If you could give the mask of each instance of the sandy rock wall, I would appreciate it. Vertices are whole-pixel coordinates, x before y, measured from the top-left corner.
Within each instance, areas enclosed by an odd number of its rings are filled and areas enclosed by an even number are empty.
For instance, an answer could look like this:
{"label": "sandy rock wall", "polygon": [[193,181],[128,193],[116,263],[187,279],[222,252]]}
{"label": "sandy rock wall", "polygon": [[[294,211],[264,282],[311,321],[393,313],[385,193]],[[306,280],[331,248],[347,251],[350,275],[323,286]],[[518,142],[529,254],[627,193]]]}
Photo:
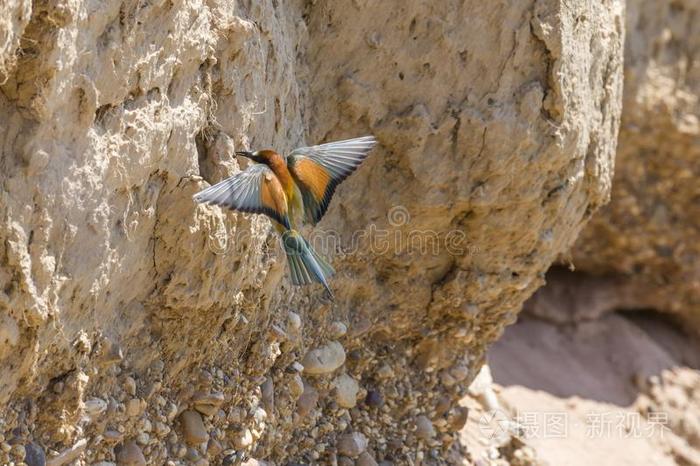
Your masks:
{"label": "sandy rock wall", "polygon": [[674,312],[691,321],[696,330],[700,317],[700,243],[698,236],[700,229],[699,177],[700,170],[700,69],[698,65],[700,45],[700,7],[694,1],[655,1],[633,0],[627,2],[627,27],[623,116],[620,133],[612,200],[584,231],[573,252],[573,259],[578,269],[589,273],[616,276],[621,294],[635,296],[633,301],[626,300],[627,307],[650,308]]}
{"label": "sandy rock wall", "polygon": [[[442,2],[354,2],[116,1],[9,2],[0,52],[6,77],[0,87],[1,140],[0,359],[0,430],[4,437],[0,463],[48,457],[51,465],[83,462],[234,464],[250,456],[267,459],[370,464],[377,461],[441,463],[461,451],[453,441],[467,414],[455,403],[482,363],[484,350],[515,317],[521,303],[542,283],[542,275],[557,254],[568,249],[587,219],[608,198],[620,108],[622,11],[621,2]],[[337,265],[336,304],[325,302],[317,289],[291,290],[268,220],[193,205],[191,194],[241,168],[231,154],[237,148],[272,146],[285,151],[302,143],[373,133],[381,143],[359,173],[342,186],[312,240]]]}
{"label": "sandy rock wall", "polygon": [[[349,8],[333,2],[315,5],[308,15],[309,46],[307,54],[310,140],[330,139],[372,131],[383,146],[339,191],[339,196],[314,236],[335,259],[338,306],[329,308],[302,304],[306,316],[317,316],[323,329],[336,319],[348,323],[349,333],[341,340],[348,355],[344,370],[367,390],[365,402],[341,417],[341,426],[358,430],[369,439],[369,449],[375,457],[403,463],[416,459],[413,444],[424,458],[446,458],[463,412],[455,403],[480,367],[485,349],[515,317],[520,305],[542,282],[542,275],[557,253],[568,246],[586,220],[608,197],[619,109],[622,19],[621,3],[566,8],[558,2],[510,3],[404,3],[393,9],[377,10],[372,2],[357,1]],[[311,440],[307,432],[297,432],[291,448],[305,451],[326,444],[322,430],[317,437],[312,431]],[[330,415],[338,412],[335,401],[321,398],[317,406]],[[317,392],[333,386],[330,377],[313,379]],[[328,427],[323,417],[306,425]]]}

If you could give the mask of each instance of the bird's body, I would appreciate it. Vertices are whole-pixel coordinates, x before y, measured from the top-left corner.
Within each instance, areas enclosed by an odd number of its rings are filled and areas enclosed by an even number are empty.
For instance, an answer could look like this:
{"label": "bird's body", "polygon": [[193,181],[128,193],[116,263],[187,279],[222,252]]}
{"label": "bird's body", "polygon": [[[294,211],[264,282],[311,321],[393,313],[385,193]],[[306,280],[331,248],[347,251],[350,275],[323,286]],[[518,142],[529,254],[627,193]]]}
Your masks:
{"label": "bird's body", "polygon": [[225,206],[233,210],[265,214],[271,218],[276,229],[283,241],[283,246],[289,260],[292,282],[298,286],[315,281],[321,283],[332,296],[327,280],[334,272],[333,268],[325,261],[297,231],[305,219],[315,225],[325,213],[336,187],[359,166],[377,141],[371,136],[358,138],[315,146],[298,148],[285,157],[273,150],[263,150],[256,152],[237,152],[237,154],[251,159],[256,163],[239,173],[196,194],[193,198],[198,202]]}

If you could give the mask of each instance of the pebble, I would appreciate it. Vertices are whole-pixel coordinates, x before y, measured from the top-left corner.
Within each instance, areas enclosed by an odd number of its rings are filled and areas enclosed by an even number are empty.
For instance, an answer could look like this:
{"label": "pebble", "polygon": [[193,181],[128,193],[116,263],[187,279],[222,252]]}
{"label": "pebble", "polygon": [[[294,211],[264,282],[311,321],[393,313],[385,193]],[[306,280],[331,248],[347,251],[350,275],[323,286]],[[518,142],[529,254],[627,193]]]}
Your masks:
{"label": "pebble", "polygon": [[136,417],[140,415],[141,409],[141,400],[137,398],[131,398],[126,404],[126,410],[127,414],[131,417]]}
{"label": "pebble", "polygon": [[34,443],[30,443],[25,446],[25,457],[24,462],[29,466],[46,466],[46,459],[44,451],[40,446]]}
{"label": "pebble", "polygon": [[296,361],[290,365],[290,367],[291,371],[300,373],[303,372],[304,368],[304,366],[300,363]]}
{"label": "pebble", "polygon": [[344,364],[346,357],[345,351],[342,345],[335,341],[331,341],[326,344],[319,347],[308,352],[302,361],[304,368],[304,372],[313,375],[318,375],[327,374],[332,372]]}
{"label": "pebble", "polygon": [[207,445],[207,452],[208,456],[213,457],[215,457],[220,454],[223,450],[223,448],[220,442],[219,442],[215,439],[210,439]]}
{"label": "pebble", "polygon": [[148,444],[150,440],[150,436],[145,432],[142,432],[137,435],[136,440],[140,445],[144,445],[144,446]]}
{"label": "pebble", "polygon": [[147,463],[141,448],[133,441],[128,441],[123,446],[115,448],[116,454],[116,458],[118,466],[145,466]]}
{"label": "pebble", "polygon": [[331,338],[337,339],[346,335],[347,331],[347,327],[343,322],[336,321],[331,324],[329,331]]}
{"label": "pebble", "polygon": [[449,422],[449,431],[456,432],[462,429],[466,423],[468,419],[468,415],[469,411],[467,407],[462,406],[458,406],[453,409],[450,415]]}
{"label": "pebble", "polygon": [[186,410],[181,415],[181,419],[185,441],[190,445],[198,445],[208,441],[209,436],[206,430],[201,416],[198,412],[191,410]]}
{"label": "pebble", "polygon": [[271,377],[267,377],[265,381],[261,386],[261,394],[263,403],[265,407],[265,410],[271,413],[273,412],[274,404],[274,385],[273,381]]}
{"label": "pebble", "polygon": [[467,378],[469,374],[469,368],[462,364],[460,364],[453,367],[450,371],[451,375],[459,382],[460,382]]}
{"label": "pebble", "polygon": [[201,457],[201,456],[197,450],[197,449],[190,447],[192,448],[188,448],[186,452],[185,457],[190,463],[196,463]]}
{"label": "pebble", "polygon": [[124,381],[124,388],[127,393],[132,397],[136,395],[136,383],[134,378],[130,376],[127,376]]}
{"label": "pebble", "polygon": [[106,430],[104,434],[104,439],[108,441],[113,442],[121,441],[123,437],[123,433],[120,432],[116,430]]}
{"label": "pebble", "polygon": [[302,323],[300,316],[294,312],[289,312],[287,318],[288,328],[292,330],[293,331],[297,331],[301,329]]}
{"label": "pebble", "polygon": [[375,390],[369,390],[366,395],[365,402],[368,406],[372,407],[379,408],[384,405],[384,399],[380,392]]}
{"label": "pebble", "polygon": [[446,371],[442,371],[440,374],[440,380],[443,385],[448,388],[454,386],[457,382],[453,376],[450,373]]}
{"label": "pebble", "polygon": [[347,374],[343,374],[334,379],[335,393],[335,400],[340,407],[349,409],[355,407],[357,400],[357,396],[360,388],[358,382],[351,376]]}
{"label": "pebble", "polygon": [[20,444],[14,444],[11,449],[10,453],[17,458],[21,459],[19,460],[24,460],[26,453],[26,451],[24,445]]}
{"label": "pebble", "polygon": [[193,403],[195,409],[206,416],[212,416],[217,413],[220,407],[223,403],[225,399],[223,393],[219,392],[208,393],[200,392],[196,392],[193,397]]}
{"label": "pebble", "polygon": [[340,456],[337,460],[337,462],[338,466],[354,466],[355,462],[350,458],[346,456]]}
{"label": "pebble", "polygon": [[452,402],[451,398],[445,395],[441,395],[438,399],[435,409],[436,416],[442,416],[448,412],[452,406]]}
{"label": "pebble", "polygon": [[253,442],[253,438],[252,434],[250,430],[246,428],[239,433],[234,439],[234,444],[237,449],[245,449],[249,447]]}
{"label": "pebble", "polygon": [[357,457],[366,450],[368,443],[367,439],[361,432],[351,432],[353,433],[344,434],[338,437],[337,445],[337,449],[340,454],[353,458]]}
{"label": "pebble", "polygon": [[383,364],[377,371],[377,376],[381,379],[388,379],[394,377],[394,372],[392,368],[387,364]]}
{"label": "pebble", "polygon": [[372,455],[371,455],[366,451],[362,453],[361,453],[357,459],[355,463],[355,466],[378,466],[378,464],[375,460]]}
{"label": "pebble", "polygon": [[289,385],[289,391],[292,398],[296,400],[301,396],[304,391],[304,386],[302,378],[299,374],[294,374],[291,378]]}
{"label": "pebble", "polygon": [[164,423],[159,421],[158,420],[155,424],[155,431],[157,436],[162,437],[163,437],[170,433],[170,427]]}
{"label": "pebble", "polygon": [[93,398],[85,401],[85,412],[90,418],[94,419],[104,413],[107,409],[107,402],[99,398]]}
{"label": "pebble", "polygon": [[319,395],[315,388],[307,383],[303,384],[304,389],[302,394],[297,401],[297,414],[302,418],[306,416],[315,408],[319,398]]}
{"label": "pebble", "polygon": [[434,437],[436,432],[432,423],[425,415],[421,415],[417,417],[415,425],[416,425],[416,435],[420,438],[425,440],[429,440]]}
{"label": "pebble", "polygon": [[76,459],[82,454],[85,449],[87,445],[87,439],[82,439],[77,442],[71,447],[62,451],[58,455],[47,460],[46,463],[47,466],[61,466],[65,464],[69,464]]}

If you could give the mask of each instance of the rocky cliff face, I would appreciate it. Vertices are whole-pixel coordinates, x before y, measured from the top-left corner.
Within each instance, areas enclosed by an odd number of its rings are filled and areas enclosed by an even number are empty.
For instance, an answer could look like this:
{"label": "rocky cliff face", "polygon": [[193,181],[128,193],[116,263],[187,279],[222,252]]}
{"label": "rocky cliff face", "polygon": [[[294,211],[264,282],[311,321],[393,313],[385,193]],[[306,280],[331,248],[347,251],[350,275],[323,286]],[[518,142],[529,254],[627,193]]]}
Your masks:
{"label": "rocky cliff face", "polygon": [[[0,112],[2,116],[0,294],[0,427],[4,440],[0,460],[37,464],[44,451],[53,465],[83,462],[233,464],[250,456],[280,462],[444,462],[465,452],[453,441],[467,414],[455,402],[481,366],[485,348],[513,321],[522,302],[542,283],[542,274],[559,253],[568,249],[588,218],[608,198],[620,109],[622,4],[543,0],[523,2],[354,2],[116,1],[17,1],[3,5]],[[283,152],[301,144],[374,133],[381,144],[358,173],[340,188],[329,212],[312,237],[340,271],[332,283],[339,299],[328,304],[317,289],[293,290],[285,277],[285,266],[267,220],[193,204],[192,193],[239,170],[233,149],[272,146]]]}
{"label": "rocky cliff face", "polygon": [[625,64],[624,107],[612,201],[583,233],[573,253],[574,262],[579,270],[616,277],[618,294],[624,297],[619,304],[628,308],[652,308],[676,313],[686,319],[696,330],[700,321],[700,240],[700,210],[698,177],[700,173],[700,70],[697,63],[700,46],[699,4],[691,1],[654,1],[634,0],[627,2],[627,40]]}

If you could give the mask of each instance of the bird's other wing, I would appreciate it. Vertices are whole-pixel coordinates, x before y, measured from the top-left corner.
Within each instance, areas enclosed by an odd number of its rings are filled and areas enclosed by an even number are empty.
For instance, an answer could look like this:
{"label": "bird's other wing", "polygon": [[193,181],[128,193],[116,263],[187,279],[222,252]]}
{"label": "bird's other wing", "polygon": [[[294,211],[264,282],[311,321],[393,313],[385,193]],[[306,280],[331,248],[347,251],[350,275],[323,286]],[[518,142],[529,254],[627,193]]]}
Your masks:
{"label": "bird's other wing", "polygon": [[288,167],[301,191],[304,203],[304,208],[307,218],[312,224],[316,224],[324,215],[337,186],[359,166],[378,141],[372,136],[363,137],[307,147],[297,148],[288,155],[287,160]]}
{"label": "bird's other wing", "polygon": [[262,164],[254,164],[244,171],[237,174],[197,193],[192,197],[196,202],[223,206],[233,210],[250,213],[261,213],[267,215],[290,230],[286,195],[280,182],[269,167]]}

